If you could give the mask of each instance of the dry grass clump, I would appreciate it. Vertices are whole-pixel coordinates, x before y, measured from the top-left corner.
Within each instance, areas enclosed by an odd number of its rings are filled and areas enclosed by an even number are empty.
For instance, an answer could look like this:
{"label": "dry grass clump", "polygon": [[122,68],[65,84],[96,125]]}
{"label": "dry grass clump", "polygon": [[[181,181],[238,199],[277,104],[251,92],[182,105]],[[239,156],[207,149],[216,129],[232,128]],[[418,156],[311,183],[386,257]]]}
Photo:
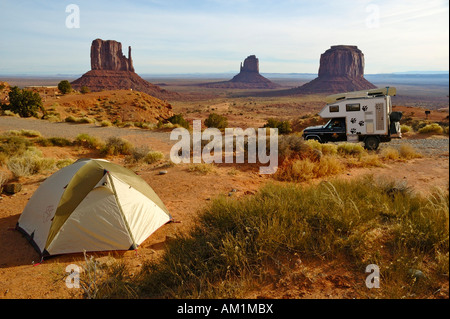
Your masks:
{"label": "dry grass clump", "polygon": [[74,141],[74,145],[82,146],[82,147],[90,149],[99,149],[103,147],[104,146],[104,142],[100,139],[98,138],[85,133],[84,133],[77,135],[77,136]]}
{"label": "dry grass clump", "polygon": [[125,157],[125,161],[130,164],[144,163],[151,164],[158,162],[164,159],[165,155],[161,152],[152,150],[145,146],[143,147],[139,147],[133,148],[130,155]]}
{"label": "dry grass clump", "polygon": [[417,152],[415,148],[409,144],[404,144],[400,146],[399,153],[400,157],[405,158],[403,159],[408,159],[421,158],[422,156],[421,154]]}
{"label": "dry grass clump", "polygon": [[214,164],[210,163],[193,163],[195,164],[190,164],[188,167],[188,171],[190,172],[194,172],[198,174],[205,175],[211,173],[215,171],[215,167]]}
{"label": "dry grass clump", "polygon": [[339,155],[346,156],[359,156],[367,152],[364,148],[360,143],[353,143],[345,142],[343,143],[339,143],[337,147],[337,151]]}
{"label": "dry grass clump", "polygon": [[413,128],[411,126],[404,124],[403,123],[400,127],[401,129],[401,133],[408,133],[413,131]]}
{"label": "dry grass clump", "polygon": [[422,134],[439,134],[439,135],[444,133],[444,129],[437,123],[431,123],[419,129],[418,132]]}
{"label": "dry grass clump", "polygon": [[[448,253],[449,245],[448,220],[448,192],[437,191],[427,199],[416,195],[403,185],[392,183],[379,183],[372,178],[368,177],[356,180],[324,182],[318,185],[305,187],[269,185],[262,189],[254,196],[237,199],[219,197],[201,212],[195,227],[187,235],[181,235],[169,244],[161,260],[145,262],[140,273],[132,279],[125,279],[123,283],[131,285],[139,298],[239,298],[260,285],[279,282],[285,274],[295,269],[296,265],[293,261],[301,255],[302,260],[342,260],[347,268],[359,273],[369,264],[375,264],[380,267],[382,289],[368,290],[363,281],[355,281],[353,288],[358,296],[370,298],[432,298],[436,292],[448,285]],[[424,279],[415,276],[418,270],[424,274]]]}
{"label": "dry grass clump", "polygon": [[324,155],[337,155],[338,153],[338,145],[329,143],[323,144],[315,140],[309,140],[305,142],[305,143],[312,148],[320,151]]}
{"label": "dry grass clump", "polygon": [[387,147],[381,151],[381,157],[386,160],[398,160],[400,157],[399,151],[396,149],[392,147]]}
{"label": "dry grass clump", "polygon": [[95,119],[84,117],[80,117],[80,118],[72,116],[69,116],[63,120],[67,123],[82,124],[91,124],[96,122]]}
{"label": "dry grass clump", "polygon": [[131,143],[121,138],[115,137],[111,137],[109,138],[108,138],[105,144],[101,149],[101,153],[106,156],[116,155],[129,155],[133,152],[134,147]]}
{"label": "dry grass clump", "polygon": [[344,171],[345,167],[343,163],[336,157],[332,156],[324,156],[317,160],[312,160],[309,158],[295,160],[284,163],[277,171],[274,176],[275,179],[283,181],[303,182],[322,177],[335,175]]}
{"label": "dry grass clump", "polygon": [[56,160],[51,158],[44,158],[40,152],[34,148],[30,148],[23,153],[19,156],[15,156],[10,158],[7,163],[7,167],[12,173],[15,178],[21,178],[19,177],[29,176],[52,170],[54,169],[56,164]]}
{"label": "dry grass clump", "polygon": [[28,130],[23,129],[19,130],[10,130],[6,132],[6,135],[16,136],[31,137],[41,137],[41,133],[35,130]]}

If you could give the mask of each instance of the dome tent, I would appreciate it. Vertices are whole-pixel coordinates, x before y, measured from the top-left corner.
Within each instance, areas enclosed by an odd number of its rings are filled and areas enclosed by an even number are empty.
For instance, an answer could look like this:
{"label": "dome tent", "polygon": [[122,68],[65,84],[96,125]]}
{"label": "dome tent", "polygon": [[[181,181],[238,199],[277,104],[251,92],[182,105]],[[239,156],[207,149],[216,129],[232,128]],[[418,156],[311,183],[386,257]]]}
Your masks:
{"label": "dome tent", "polygon": [[149,185],[140,177],[130,170],[105,160],[87,159],[82,159],[56,172],[43,182],[30,199],[20,217],[16,226],[29,240],[42,257],[87,251],[103,251],[136,249],[142,242],[163,225],[173,219],[161,200]]}

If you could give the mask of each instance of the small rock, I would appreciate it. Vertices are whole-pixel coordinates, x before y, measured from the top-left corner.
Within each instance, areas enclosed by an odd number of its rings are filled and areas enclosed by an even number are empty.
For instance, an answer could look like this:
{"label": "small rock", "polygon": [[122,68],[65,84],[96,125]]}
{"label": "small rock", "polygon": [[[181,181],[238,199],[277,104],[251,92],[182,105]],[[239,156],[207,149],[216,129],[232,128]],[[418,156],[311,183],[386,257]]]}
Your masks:
{"label": "small rock", "polygon": [[417,279],[424,279],[425,277],[424,273],[422,271],[415,269],[409,269],[409,274],[413,277]]}
{"label": "small rock", "polygon": [[159,171],[159,175],[164,175],[168,173],[168,171],[166,170],[161,170],[163,171]]}
{"label": "small rock", "polygon": [[10,194],[15,194],[21,191],[22,187],[22,184],[18,183],[10,183],[5,185],[4,186],[4,192]]}

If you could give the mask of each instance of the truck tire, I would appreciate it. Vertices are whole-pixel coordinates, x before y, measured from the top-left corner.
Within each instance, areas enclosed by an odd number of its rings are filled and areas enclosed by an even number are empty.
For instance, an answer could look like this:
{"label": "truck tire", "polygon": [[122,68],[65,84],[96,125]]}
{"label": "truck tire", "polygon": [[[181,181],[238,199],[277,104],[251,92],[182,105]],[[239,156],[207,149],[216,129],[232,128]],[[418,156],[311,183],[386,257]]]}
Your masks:
{"label": "truck tire", "polygon": [[380,142],[378,138],[374,136],[368,136],[364,141],[364,148],[368,150],[377,150]]}

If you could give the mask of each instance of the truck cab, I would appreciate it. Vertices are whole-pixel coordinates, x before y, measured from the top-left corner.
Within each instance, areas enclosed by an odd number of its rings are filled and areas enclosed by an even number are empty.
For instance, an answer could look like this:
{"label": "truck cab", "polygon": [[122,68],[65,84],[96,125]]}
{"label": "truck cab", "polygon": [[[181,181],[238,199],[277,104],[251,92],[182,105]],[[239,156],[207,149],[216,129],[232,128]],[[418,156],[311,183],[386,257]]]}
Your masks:
{"label": "truck cab", "polygon": [[349,142],[363,142],[366,149],[371,150],[376,150],[381,142],[388,142],[393,138],[401,138],[401,134],[399,122],[402,116],[401,112],[392,112],[391,96],[396,96],[396,89],[391,87],[338,94],[326,97],[327,104],[318,114],[323,118],[330,118],[329,122],[322,126],[307,127],[303,132],[303,136],[305,140],[313,139],[322,143],[346,141]]}
{"label": "truck cab", "polygon": [[305,140],[310,140],[310,139],[319,141],[321,143],[347,141],[346,127],[345,118],[334,118],[330,120],[324,125],[316,126],[306,128],[303,132],[303,136]]}

